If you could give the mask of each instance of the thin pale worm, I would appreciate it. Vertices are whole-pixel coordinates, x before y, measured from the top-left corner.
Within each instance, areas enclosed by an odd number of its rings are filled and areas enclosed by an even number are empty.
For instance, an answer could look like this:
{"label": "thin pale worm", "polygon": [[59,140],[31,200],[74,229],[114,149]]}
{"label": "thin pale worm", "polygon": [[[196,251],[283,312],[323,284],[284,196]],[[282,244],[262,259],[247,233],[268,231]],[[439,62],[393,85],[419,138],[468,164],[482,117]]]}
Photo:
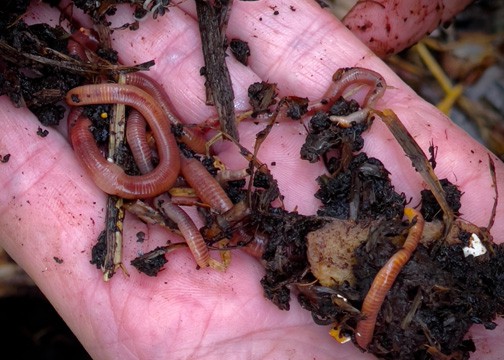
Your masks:
{"label": "thin pale worm", "polygon": [[221,214],[225,213],[233,207],[233,204],[221,186],[217,181],[196,158],[187,158],[183,155],[181,155],[181,173],[188,183],[194,190],[199,198],[205,203],[209,205],[214,210]]}
{"label": "thin pale worm", "polygon": [[129,199],[153,197],[167,191],[176,181],[180,168],[180,162],[179,151],[168,120],[162,109],[158,106],[153,98],[144,91],[134,86],[117,84],[99,84],[97,85],[87,85],[75,88],[69,91],[66,96],[66,100],[69,105],[77,106],[97,104],[111,104],[120,103],[135,108],[140,111],[149,125],[155,138],[160,159],[159,164],[152,172],[138,176],[129,176],[117,165],[106,161],[101,155],[88,128],[91,123],[89,120],[78,121],[71,130],[71,141],[77,155],[93,179],[97,186],[107,193]]}
{"label": "thin pale worm", "polygon": [[386,83],[383,77],[378,73],[368,69],[357,67],[350,68],[342,68],[335,72],[332,79],[333,81],[323,97],[328,102],[321,108],[326,111],[338,100],[351,85],[368,85],[370,88],[363,102],[362,108],[371,107],[383,96],[386,88]]}
{"label": "thin pale worm", "polygon": [[210,257],[208,249],[203,237],[192,220],[185,211],[178,206],[172,203],[168,195],[164,194],[156,197],[155,202],[156,205],[164,215],[176,223],[185,240],[198,266],[204,268],[208,266],[210,261]]}
{"label": "thin pale worm", "polygon": [[[171,110],[173,106],[169,97],[161,85],[152,79],[145,75],[140,73],[128,73],[125,77],[126,84],[137,86],[151,95],[158,103],[163,110],[170,121],[175,125],[182,124],[181,122],[174,114]],[[180,140],[197,153],[206,153],[206,141],[202,133],[194,129],[184,127],[183,131],[184,133]]]}
{"label": "thin pale worm", "polygon": [[339,116],[333,115],[329,116],[330,121],[337,123],[340,127],[347,128],[351,127],[354,123],[359,124],[367,121],[370,112],[368,108],[366,108],[357,111],[345,116]]}
{"label": "thin pale worm", "polygon": [[404,212],[410,222],[416,217],[416,222],[410,229],[403,247],[394,254],[380,270],[375,277],[371,286],[364,300],[361,311],[363,318],[357,324],[355,340],[361,348],[366,349],[372,340],[378,314],[388,292],[391,288],[401,270],[408,261],[416,248],[422,236],[425,221],[419,212],[410,208],[406,208]]}

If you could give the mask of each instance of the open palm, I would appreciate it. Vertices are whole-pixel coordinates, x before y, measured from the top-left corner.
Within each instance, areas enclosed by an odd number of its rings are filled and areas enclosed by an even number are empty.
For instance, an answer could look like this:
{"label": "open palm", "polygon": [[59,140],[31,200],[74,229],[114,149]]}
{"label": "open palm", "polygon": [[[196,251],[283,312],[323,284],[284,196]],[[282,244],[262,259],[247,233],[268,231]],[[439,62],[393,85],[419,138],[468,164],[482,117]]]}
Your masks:
{"label": "open palm", "polygon": [[[281,311],[264,298],[259,281],[264,272],[258,261],[239,251],[234,252],[230,268],[224,273],[208,269],[198,270],[187,249],[170,253],[164,270],[154,279],[138,273],[128,262],[139,254],[164,244],[171,236],[160,228],[147,226],[129,215],[126,219],[124,258],[130,277],[119,272],[108,282],[103,281],[99,272],[89,263],[91,248],[103,227],[106,197],[91,181],[77,161],[65,136],[54,130],[44,139],[36,135],[38,122],[28,110],[14,108],[5,96],[0,101],[0,116],[3,130],[0,134],[0,154],[11,153],[10,161],[0,165],[0,244],[33,278],[92,356],[97,359],[219,358],[320,359],[373,358],[349,344],[340,345],[328,336],[328,328],[315,325],[309,313],[301,309],[294,300],[289,312]],[[439,146],[437,173],[440,178],[446,177],[464,191],[462,212],[464,219],[485,227],[490,216],[494,194],[487,161],[487,151],[411,90],[341,24],[312,1],[271,1],[237,2],[233,6],[227,36],[248,41],[251,51],[248,68],[227,57],[235,93],[237,110],[248,109],[247,87],[255,81],[276,82],[281,95],[296,95],[315,100],[320,98],[330,83],[332,74],[340,67],[361,66],[382,73],[390,86],[377,108],[393,108],[423,149],[432,141]],[[186,1],[159,19],[144,21],[138,31],[115,31],[112,36],[114,48],[118,50],[123,64],[134,64],[153,59],[157,62],[149,74],[164,86],[182,119],[189,123],[201,122],[214,114],[214,109],[205,105],[204,78],[198,74],[203,63],[193,2]],[[268,164],[279,182],[287,209],[313,215],[320,204],[313,196],[317,186],[314,179],[324,171],[320,164],[311,164],[299,158],[299,150],[306,134],[302,124],[291,122],[276,125],[259,152],[259,159]],[[386,128],[377,120],[366,137],[365,151],[383,161],[391,173],[395,188],[418,202],[422,181]],[[504,346],[498,338],[504,334],[501,322],[495,331],[473,330],[473,338],[481,349],[479,358],[497,359]],[[246,163],[231,144],[221,144],[216,147],[219,157],[231,168],[242,168]],[[263,126],[244,121],[239,127],[242,144],[252,150],[255,135]],[[56,9],[40,7],[30,21],[58,21]],[[504,232],[504,207],[499,205],[493,233],[497,238]],[[112,20],[119,25],[131,21],[131,8],[120,8]],[[504,166],[496,159],[498,185],[503,194]],[[144,243],[137,243],[135,234],[141,230],[147,235]]]}

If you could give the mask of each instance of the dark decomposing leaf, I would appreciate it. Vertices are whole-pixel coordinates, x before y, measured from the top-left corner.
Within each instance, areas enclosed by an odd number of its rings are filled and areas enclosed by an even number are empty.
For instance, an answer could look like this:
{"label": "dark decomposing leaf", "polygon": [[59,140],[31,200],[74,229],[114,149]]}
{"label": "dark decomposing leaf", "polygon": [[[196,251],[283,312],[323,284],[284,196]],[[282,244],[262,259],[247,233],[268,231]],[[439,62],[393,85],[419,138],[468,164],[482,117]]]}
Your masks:
{"label": "dark decomposing leaf", "polygon": [[157,276],[158,272],[162,270],[164,265],[168,262],[165,256],[166,251],[166,247],[157,247],[157,248],[143,255],[138,257],[131,261],[131,265],[135,267],[139,271],[149,276]]}
{"label": "dark decomposing leaf", "polygon": [[188,244],[184,243],[174,243],[166,246],[158,247],[144,254],[137,257],[131,261],[131,265],[133,266],[140,272],[153,277],[157,276],[158,273],[164,269],[164,265],[168,262],[165,255],[170,252],[180,248],[186,248]]}
{"label": "dark decomposing leaf", "polygon": [[272,84],[264,82],[257,82],[249,85],[248,92],[249,102],[252,107],[253,112],[252,117],[256,116],[261,113],[268,111],[270,106],[275,104],[277,95],[276,88],[276,84]]}
{"label": "dark decomposing leaf", "polygon": [[429,187],[440,206],[443,212],[444,220],[447,225],[446,229],[447,233],[450,230],[454,217],[453,211],[448,204],[444,195],[444,191],[435,174],[431,164],[425,156],[422,150],[415,141],[392,110],[385,110],[382,112],[376,112],[387,126],[407,155],[412,161],[413,166],[420,174]]}

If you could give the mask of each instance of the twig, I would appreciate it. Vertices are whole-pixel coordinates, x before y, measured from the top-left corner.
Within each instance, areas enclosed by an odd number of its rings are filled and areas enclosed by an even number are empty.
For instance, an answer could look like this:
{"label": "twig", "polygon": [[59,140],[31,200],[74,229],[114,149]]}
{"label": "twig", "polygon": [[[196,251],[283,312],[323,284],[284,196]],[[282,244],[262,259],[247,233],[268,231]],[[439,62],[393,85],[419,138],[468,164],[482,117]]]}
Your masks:
{"label": "twig", "polygon": [[[106,216],[106,252],[104,262],[102,269],[104,276],[104,280],[107,281],[115,274],[117,268],[121,267],[126,275],[128,274],[122,263],[123,229],[124,213],[123,202],[122,198],[110,195],[107,199]],[[113,108],[113,117],[110,125],[108,151],[108,157],[109,161],[115,161],[118,148],[124,141],[125,125],[125,105],[121,104],[115,104]],[[119,75],[118,83],[125,83],[125,79],[124,75]]]}
{"label": "twig", "polygon": [[216,0],[214,6],[204,0],[196,0],[196,5],[205,66],[204,76],[206,76],[207,104],[211,98],[211,102],[215,105],[218,115],[222,132],[227,134],[238,141],[239,137],[235,120],[234,101],[234,95],[230,75],[225,60],[225,50],[226,44],[224,28],[225,29],[230,10],[232,0]]}
{"label": "twig", "polygon": [[3,59],[9,62],[19,64],[20,58],[24,58],[26,63],[24,65],[28,67],[37,66],[37,64],[42,64],[56,67],[57,68],[68,70],[72,72],[84,75],[94,74],[109,75],[114,75],[124,73],[135,72],[141,70],[147,70],[155,64],[153,60],[133,66],[126,66],[102,63],[88,63],[75,59],[51,49],[47,48],[46,50],[57,57],[59,59],[54,59],[19,51],[3,41],[0,41],[0,52]]}
{"label": "twig", "polygon": [[496,175],[495,165],[493,160],[490,154],[488,154],[489,163],[489,167],[492,180],[492,185],[494,188],[495,194],[494,203],[492,209],[491,215],[487,226],[487,230],[489,233],[494,224],[498,202],[498,195],[499,197]]}
{"label": "twig", "polygon": [[443,189],[429,161],[418,144],[404,126],[395,113],[392,110],[386,109],[382,111],[372,110],[381,118],[403,149],[406,154],[411,160],[414,167],[420,174],[429,187],[441,208],[443,212],[443,216],[445,224],[445,236],[449,233],[453,223],[454,218],[454,214],[445,197]]}

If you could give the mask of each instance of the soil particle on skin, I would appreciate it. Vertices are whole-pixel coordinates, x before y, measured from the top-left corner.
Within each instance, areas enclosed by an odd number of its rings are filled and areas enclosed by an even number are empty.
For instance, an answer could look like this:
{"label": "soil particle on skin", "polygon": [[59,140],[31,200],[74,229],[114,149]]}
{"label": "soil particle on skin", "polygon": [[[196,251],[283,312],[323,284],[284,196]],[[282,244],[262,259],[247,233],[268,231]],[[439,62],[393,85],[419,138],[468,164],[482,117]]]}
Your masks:
{"label": "soil particle on skin", "polygon": [[157,248],[136,258],[131,261],[131,265],[135,267],[138,271],[143,273],[149,276],[156,276],[162,270],[164,266],[168,261],[165,256],[166,249],[162,247],[157,247]]}
{"label": "soil particle on skin", "polygon": [[354,100],[347,102],[342,98],[331,107],[330,113],[320,112],[316,113],[310,121],[309,126],[310,130],[306,140],[301,149],[301,158],[313,162],[320,160],[325,154],[332,150],[341,152],[343,150],[355,152],[361,150],[364,143],[361,134],[368,128],[368,124],[364,123],[352,127],[344,128],[340,127],[329,119],[330,115],[341,116],[345,116],[351,114],[359,109],[359,105]]}
{"label": "soil particle on skin", "polygon": [[293,97],[287,97],[285,103],[287,104],[286,115],[289,118],[295,120],[300,120],[304,114],[306,114],[308,107],[308,102],[309,102],[307,98]]}
{"label": "soil particle on skin", "polygon": [[107,251],[106,234],[105,230],[99,234],[96,244],[92,247],[92,250],[90,263],[96,266],[97,269],[101,269],[101,268],[104,264]]}
{"label": "soil particle on skin", "polygon": [[0,155],[0,163],[7,163],[10,159],[11,155],[9,152],[8,154],[2,155]]}
{"label": "soil particle on skin", "polygon": [[144,232],[140,231],[136,233],[136,236],[137,240],[135,240],[139,243],[143,243],[145,239],[146,234]]}
{"label": "soil particle on skin", "polygon": [[246,66],[248,62],[248,58],[250,55],[250,49],[247,42],[244,41],[239,39],[232,39],[230,42],[230,48],[231,52],[237,60],[241,63]]}
{"label": "soil particle on skin", "polygon": [[404,211],[405,199],[404,194],[399,194],[395,192],[389,178],[389,173],[378,159],[367,157],[363,152],[353,158],[347,169],[332,177],[322,176],[317,179],[320,189],[316,192],[315,197],[321,200],[323,205],[317,213],[321,216],[329,216],[341,219],[362,220],[383,217],[390,219],[400,217]]}
{"label": "soil particle on skin", "polygon": [[47,136],[49,133],[50,132],[46,129],[43,129],[39,127],[38,127],[37,131],[37,135],[43,138]]}

